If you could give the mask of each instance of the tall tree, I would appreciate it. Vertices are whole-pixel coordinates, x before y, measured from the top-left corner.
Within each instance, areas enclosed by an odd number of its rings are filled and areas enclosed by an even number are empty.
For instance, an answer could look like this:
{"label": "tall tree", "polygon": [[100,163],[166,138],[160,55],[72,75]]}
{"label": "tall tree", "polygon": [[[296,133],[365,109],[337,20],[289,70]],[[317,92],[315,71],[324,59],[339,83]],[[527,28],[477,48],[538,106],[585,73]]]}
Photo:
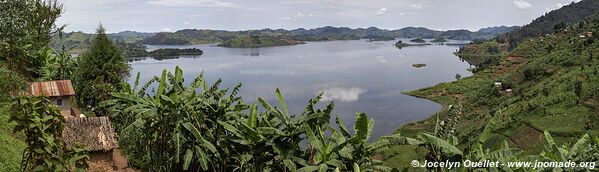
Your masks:
{"label": "tall tree", "polygon": [[110,93],[120,89],[121,83],[122,80],[129,76],[130,67],[126,62],[120,49],[109,39],[105,33],[105,29],[100,25],[97,30],[97,35],[94,40],[90,49],[82,53],[78,58],[78,66],[73,77],[74,83],[79,105],[85,109],[90,110],[94,113],[100,115],[105,115],[103,110],[97,108],[98,103],[99,103],[110,98]]}
{"label": "tall tree", "polygon": [[62,12],[62,5],[55,0],[7,0],[9,1],[1,0],[0,5],[1,12],[0,15],[0,61],[6,61],[6,67],[17,72],[21,73],[26,76],[35,78],[39,76],[39,68],[42,66],[44,59],[38,55],[48,44],[51,38],[51,35],[62,29],[62,26],[57,26],[55,22]]}

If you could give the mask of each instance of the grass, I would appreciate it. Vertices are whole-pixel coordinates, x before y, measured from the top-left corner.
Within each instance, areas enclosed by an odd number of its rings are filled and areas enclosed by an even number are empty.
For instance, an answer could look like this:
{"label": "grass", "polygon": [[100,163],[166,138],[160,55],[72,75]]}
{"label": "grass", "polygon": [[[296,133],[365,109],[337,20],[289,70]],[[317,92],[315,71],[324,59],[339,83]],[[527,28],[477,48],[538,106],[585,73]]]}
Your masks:
{"label": "grass", "polygon": [[0,105],[0,171],[6,172],[17,171],[21,171],[20,165],[23,151],[27,145],[22,139],[24,136],[21,134],[15,134],[11,131],[15,124],[8,123],[8,117],[7,108]]}
{"label": "grass", "polygon": [[422,152],[424,151],[418,151],[418,147],[413,145],[401,145],[395,146],[390,148],[389,150],[385,152],[383,156],[385,159],[383,165],[388,167],[402,169],[406,168],[410,171],[425,171],[425,168],[413,168],[410,164],[412,160],[417,160],[421,163],[425,160],[421,158],[425,156]]}

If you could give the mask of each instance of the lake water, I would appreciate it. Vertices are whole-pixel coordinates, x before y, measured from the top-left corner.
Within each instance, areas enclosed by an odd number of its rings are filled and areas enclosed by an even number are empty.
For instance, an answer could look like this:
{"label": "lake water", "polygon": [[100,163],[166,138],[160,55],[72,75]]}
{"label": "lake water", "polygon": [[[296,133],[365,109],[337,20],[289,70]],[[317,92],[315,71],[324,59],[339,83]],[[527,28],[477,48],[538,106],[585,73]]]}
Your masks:
{"label": "lake water", "polygon": [[[376,121],[373,138],[392,133],[403,124],[428,118],[442,107],[438,104],[424,99],[415,98],[400,93],[454,80],[456,74],[469,77],[471,73],[466,70],[470,65],[451,54],[460,48],[456,46],[436,45],[399,48],[394,47],[395,41],[369,42],[363,40],[347,41],[310,42],[302,45],[261,48],[224,48],[210,45],[170,46],[148,46],[149,50],[160,48],[199,48],[205,52],[200,56],[183,56],[178,58],[157,60],[150,58],[140,58],[130,62],[133,74],[141,71],[142,81],[147,81],[153,76],[159,76],[163,68],[172,71],[178,65],[184,70],[186,80],[190,81],[203,71],[207,80],[213,82],[220,78],[224,81],[222,86],[233,87],[240,81],[243,85],[239,94],[246,102],[255,103],[259,96],[275,105],[279,104],[275,95],[275,89],[280,87],[290,112],[301,113],[309,100],[324,91],[324,98],[321,107],[331,101],[335,102],[334,114],[343,118],[348,126],[352,129],[356,112],[364,112]],[[411,66],[417,63],[422,63],[428,66],[418,69]],[[402,41],[408,42],[407,38]]]}

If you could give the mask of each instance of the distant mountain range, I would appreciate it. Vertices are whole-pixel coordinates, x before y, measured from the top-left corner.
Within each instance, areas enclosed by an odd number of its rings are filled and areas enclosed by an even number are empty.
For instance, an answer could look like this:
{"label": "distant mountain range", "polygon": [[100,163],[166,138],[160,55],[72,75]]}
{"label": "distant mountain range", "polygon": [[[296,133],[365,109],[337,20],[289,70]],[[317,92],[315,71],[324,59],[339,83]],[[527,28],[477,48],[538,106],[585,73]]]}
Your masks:
{"label": "distant mountain range", "polygon": [[[433,30],[422,27],[409,27],[393,30],[380,29],[375,27],[361,28],[354,29],[346,27],[337,27],[328,26],[324,27],[309,29],[300,28],[291,30],[277,29],[268,29],[241,31],[211,30],[201,29],[185,29],[174,32],[170,32],[148,33],[132,31],[125,31],[107,34],[113,41],[124,44],[173,45],[197,44],[218,43],[224,43],[241,37],[239,36],[255,35],[297,41],[318,41],[341,40],[351,40],[381,38],[424,38],[431,39],[440,38],[460,40],[491,39],[497,35],[519,29],[520,27],[516,26],[508,27],[504,26],[484,28],[474,32],[466,30],[457,30],[441,31]],[[50,44],[52,48],[59,49],[64,45],[64,47],[76,53],[81,51],[89,46],[93,40],[95,34],[91,34],[82,32],[65,33],[62,42],[56,35]]]}
{"label": "distant mountain range", "polygon": [[190,44],[213,43],[224,42],[238,37],[242,35],[279,36],[289,37],[298,41],[316,41],[339,40],[350,40],[365,39],[375,37],[414,38],[427,38],[429,39],[440,38],[460,40],[491,39],[500,34],[516,30],[521,27],[515,26],[510,27],[504,26],[485,28],[475,32],[467,30],[457,30],[441,31],[433,30],[421,27],[410,27],[394,30],[381,29],[374,27],[352,29],[347,27],[337,27],[327,26],[318,28],[310,29],[299,28],[294,30],[274,29],[251,30],[245,31],[237,31],[185,29],[174,32],[162,32],[146,38],[140,42],[144,44],[157,45],[175,45]]}

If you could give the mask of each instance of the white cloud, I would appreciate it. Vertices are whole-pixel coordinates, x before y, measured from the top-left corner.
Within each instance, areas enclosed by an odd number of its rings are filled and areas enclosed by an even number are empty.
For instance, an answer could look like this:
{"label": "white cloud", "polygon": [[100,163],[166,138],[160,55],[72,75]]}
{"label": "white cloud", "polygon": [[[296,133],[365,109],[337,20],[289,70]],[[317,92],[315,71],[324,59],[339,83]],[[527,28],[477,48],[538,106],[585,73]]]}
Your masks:
{"label": "white cloud", "polygon": [[290,20],[292,18],[290,17],[283,17],[280,19],[285,20]]}
{"label": "white cloud", "polygon": [[517,0],[513,1],[513,3],[517,8],[522,9],[526,9],[531,7],[533,6],[529,3],[523,0]]}
{"label": "white cloud", "polygon": [[423,5],[419,4],[414,4],[410,5],[411,8],[418,9],[422,9],[423,7]]}
{"label": "white cloud", "polygon": [[187,25],[191,24],[189,23],[191,22],[185,22],[182,24]]}
{"label": "white cloud", "polygon": [[321,101],[334,101],[351,102],[356,101],[359,99],[359,95],[365,92],[366,92],[366,90],[361,88],[355,87],[343,88],[345,87],[330,87],[332,88],[328,88],[323,91],[323,95]]}
{"label": "white cloud", "polygon": [[302,17],[306,16],[306,15],[300,12],[297,13],[293,16],[296,17]]}
{"label": "white cloud", "polygon": [[383,15],[387,12],[387,8],[381,8],[377,10],[376,13],[378,15]]}
{"label": "white cloud", "polygon": [[385,63],[388,61],[384,58],[386,57],[381,56],[377,56],[377,57],[381,63]]}
{"label": "white cloud", "polygon": [[169,28],[163,28],[162,31],[166,32],[170,32],[172,30]]}
{"label": "white cloud", "polygon": [[225,2],[221,0],[150,0],[146,3],[153,4],[166,6],[177,7],[186,7],[193,6],[212,7],[241,7],[237,4],[232,2]]}

